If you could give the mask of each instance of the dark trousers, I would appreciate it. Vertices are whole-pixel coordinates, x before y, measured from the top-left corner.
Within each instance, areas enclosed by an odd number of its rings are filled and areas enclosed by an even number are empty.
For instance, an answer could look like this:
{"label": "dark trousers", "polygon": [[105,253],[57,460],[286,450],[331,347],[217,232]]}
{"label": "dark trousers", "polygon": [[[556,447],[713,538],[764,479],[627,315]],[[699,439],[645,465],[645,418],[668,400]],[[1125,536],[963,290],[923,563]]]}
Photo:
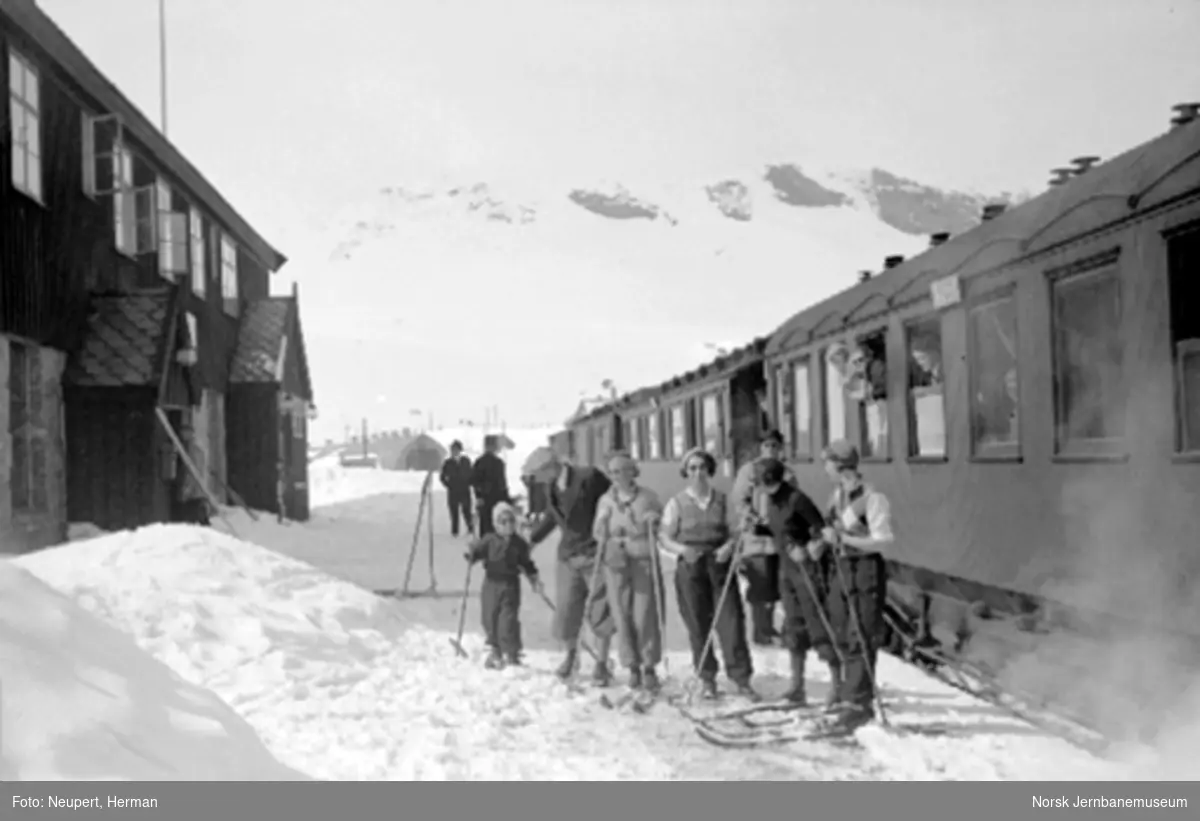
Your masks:
{"label": "dark trousers", "polygon": [[596,555],[579,555],[566,558],[560,556],[556,564],[556,583],[555,590],[556,606],[553,623],[554,637],[560,642],[573,645],[579,639],[584,623],[588,625],[594,636],[601,641],[609,639],[616,633],[617,625],[608,600],[605,572],[595,573]]}
{"label": "dark trousers", "polygon": [[481,591],[481,618],[488,645],[506,655],[518,654],[522,649],[521,630],[519,616],[521,597],[520,577],[511,579],[501,579],[485,578]]}
{"label": "dark trousers", "polygon": [[884,609],[886,600],[887,572],[883,558],[877,554],[858,554],[840,559],[840,574],[835,566],[830,575],[829,614],[844,661],[844,668],[840,696],[842,702],[868,708],[872,706],[875,693],[875,683],[870,675],[876,668],[879,647],[884,634]]}
{"label": "dark trousers", "polygon": [[205,526],[211,526],[208,502],[202,498],[191,498],[189,499],[178,499],[173,502],[172,518],[175,522]]}
{"label": "dark trousers", "polygon": [[727,676],[735,682],[748,682],[753,672],[751,656],[745,633],[745,618],[740,595],[737,590],[729,590],[720,613],[716,612],[717,603],[731,568],[731,562],[719,564],[714,561],[713,552],[702,554],[693,565],[681,559],[677,563],[674,581],[680,614],[688,631],[694,667],[705,680],[715,679],[719,668],[712,645],[705,656],[701,658],[708,636],[715,624],[716,638],[720,645]]}
{"label": "dark trousers", "polygon": [[781,561],[780,589],[784,612],[784,644],[792,653],[805,653],[812,648],[827,664],[836,661],[837,657],[834,651],[833,640],[825,626],[823,615],[833,621],[829,609],[829,591],[828,574],[831,570],[828,554],[818,562],[808,561],[798,564],[789,557]]}
{"label": "dark trousers", "polygon": [[754,640],[762,643],[769,642],[776,634],[774,623],[774,605],[780,598],[779,584],[780,556],[771,554],[747,556],[741,563],[740,569],[747,581],[746,602],[750,610]]}
{"label": "dark trousers", "polygon": [[479,518],[477,535],[481,537],[494,532],[494,528],[492,520],[492,512],[497,502],[493,501],[484,501],[479,503],[478,510]]}
{"label": "dark trousers", "polygon": [[473,522],[473,516],[470,491],[448,489],[447,496],[451,526],[451,534],[455,536],[459,535],[459,527],[460,515],[468,531],[472,530]]}

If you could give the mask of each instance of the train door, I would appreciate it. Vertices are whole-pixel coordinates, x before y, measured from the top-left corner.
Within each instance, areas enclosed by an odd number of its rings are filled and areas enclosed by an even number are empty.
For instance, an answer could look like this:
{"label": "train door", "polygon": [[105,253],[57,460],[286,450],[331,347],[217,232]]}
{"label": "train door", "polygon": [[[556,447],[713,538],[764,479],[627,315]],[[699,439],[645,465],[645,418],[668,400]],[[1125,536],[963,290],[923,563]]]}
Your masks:
{"label": "train door", "polygon": [[734,469],[755,458],[759,451],[759,441],[765,429],[763,403],[766,387],[766,382],[761,364],[740,371],[730,380],[729,405],[729,430],[731,453]]}

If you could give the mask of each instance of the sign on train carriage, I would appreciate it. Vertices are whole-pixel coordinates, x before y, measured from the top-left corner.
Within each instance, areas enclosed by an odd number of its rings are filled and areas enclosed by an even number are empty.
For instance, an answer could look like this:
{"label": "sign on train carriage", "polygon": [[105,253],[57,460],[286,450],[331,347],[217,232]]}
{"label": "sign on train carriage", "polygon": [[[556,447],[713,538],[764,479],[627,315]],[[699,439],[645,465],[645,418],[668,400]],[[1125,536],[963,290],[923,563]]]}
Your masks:
{"label": "sign on train carriage", "polygon": [[958,304],[961,300],[961,290],[958,275],[951,275],[936,280],[930,284],[930,294],[932,303],[935,310],[940,310]]}

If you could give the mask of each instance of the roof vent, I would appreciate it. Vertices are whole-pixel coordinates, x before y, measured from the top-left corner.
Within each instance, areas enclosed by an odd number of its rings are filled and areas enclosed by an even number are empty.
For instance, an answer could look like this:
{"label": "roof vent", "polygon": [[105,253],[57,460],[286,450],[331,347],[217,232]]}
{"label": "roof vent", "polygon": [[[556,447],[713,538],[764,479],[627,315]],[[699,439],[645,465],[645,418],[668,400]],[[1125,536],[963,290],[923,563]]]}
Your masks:
{"label": "roof vent", "polygon": [[904,262],[905,258],[903,255],[893,255],[885,258],[884,265],[885,270],[895,268]]}
{"label": "roof vent", "polygon": [[861,270],[858,274],[858,280],[860,283],[864,283],[870,280],[873,276],[873,272],[869,270]]}
{"label": "roof vent", "polygon": [[1089,171],[1094,165],[1100,161],[1100,158],[1095,156],[1084,156],[1076,158],[1071,161],[1074,166],[1072,173],[1076,176],[1081,176]]}
{"label": "roof vent", "polygon": [[929,243],[930,247],[936,247],[948,241],[951,235],[950,232],[939,232],[931,235]]}
{"label": "roof vent", "polygon": [[1074,169],[1064,168],[1051,169],[1055,175],[1049,182],[1049,186],[1061,186],[1070,180],[1074,175]]}
{"label": "roof vent", "polygon": [[1173,106],[1172,110],[1176,113],[1171,122],[1173,129],[1189,123],[1200,117],[1200,103],[1182,103]]}
{"label": "roof vent", "polygon": [[984,206],[982,213],[982,220],[987,221],[991,220],[1003,213],[1007,207],[1007,203],[992,203]]}

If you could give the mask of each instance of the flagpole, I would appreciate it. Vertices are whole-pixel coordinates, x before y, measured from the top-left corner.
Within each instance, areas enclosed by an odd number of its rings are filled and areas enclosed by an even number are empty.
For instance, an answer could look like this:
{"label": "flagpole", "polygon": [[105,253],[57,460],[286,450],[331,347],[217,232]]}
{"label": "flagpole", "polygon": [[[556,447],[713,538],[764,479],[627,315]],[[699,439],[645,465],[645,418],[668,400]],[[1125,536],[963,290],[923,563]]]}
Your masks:
{"label": "flagpole", "polygon": [[168,119],[167,106],[167,52],[165,10],[165,0],[159,0],[159,28],[160,50],[160,96],[161,118],[161,128],[164,136],[166,136]]}

